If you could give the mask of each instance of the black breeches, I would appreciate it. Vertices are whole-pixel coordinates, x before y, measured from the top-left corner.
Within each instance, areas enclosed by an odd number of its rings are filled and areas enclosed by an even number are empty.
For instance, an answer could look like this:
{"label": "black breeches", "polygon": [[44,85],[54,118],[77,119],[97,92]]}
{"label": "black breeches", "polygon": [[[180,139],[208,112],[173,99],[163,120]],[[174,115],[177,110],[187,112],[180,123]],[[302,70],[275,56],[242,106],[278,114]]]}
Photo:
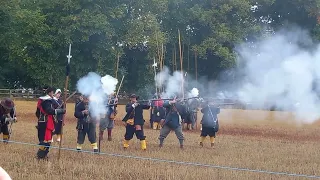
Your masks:
{"label": "black breeches", "polygon": [[212,137],[216,137],[216,132],[215,128],[203,127],[202,128],[201,135],[199,136],[206,137],[207,136]]}
{"label": "black breeches", "polygon": [[54,134],[61,134],[62,122],[60,119],[56,124],[55,122],[55,129]]}
{"label": "black breeches", "polygon": [[38,138],[39,142],[43,142],[45,138],[46,126],[46,122],[38,122],[37,130],[38,132]]}
{"label": "black breeches", "polygon": [[133,138],[134,134],[136,135],[137,139],[141,140],[145,140],[146,136],[144,136],[143,126],[141,126],[141,130],[136,130],[135,126],[133,125],[127,125],[126,127],[125,140],[131,140]]}
{"label": "black breeches", "polygon": [[9,135],[9,129],[7,124],[3,124],[5,125],[1,125],[1,129],[0,134],[2,133],[4,135]]}
{"label": "black breeches", "polygon": [[78,129],[78,133],[77,142],[79,144],[83,144],[85,140],[85,136],[88,135],[88,138],[91,144],[96,143],[96,126],[97,125],[89,123],[91,124],[85,124],[82,129]]}

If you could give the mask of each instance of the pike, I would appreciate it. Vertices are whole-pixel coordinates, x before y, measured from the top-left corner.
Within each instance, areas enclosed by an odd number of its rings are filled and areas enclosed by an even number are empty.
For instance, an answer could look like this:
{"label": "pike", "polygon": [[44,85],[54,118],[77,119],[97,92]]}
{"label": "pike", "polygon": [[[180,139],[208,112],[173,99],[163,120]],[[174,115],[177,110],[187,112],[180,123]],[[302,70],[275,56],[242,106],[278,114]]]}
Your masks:
{"label": "pike", "polygon": [[64,102],[57,107],[60,108],[70,99],[78,92],[76,91],[75,91],[64,101],[66,102]]}
{"label": "pike", "polygon": [[[71,43],[69,46],[69,54],[67,56],[68,61],[66,67],[66,76],[64,92],[64,109],[66,109],[67,93],[69,79],[70,67],[70,59],[72,58],[71,53]],[[63,137],[63,126],[66,115],[64,115],[62,120],[61,133],[61,139],[59,144],[58,159],[59,161],[60,159],[61,148]]]}

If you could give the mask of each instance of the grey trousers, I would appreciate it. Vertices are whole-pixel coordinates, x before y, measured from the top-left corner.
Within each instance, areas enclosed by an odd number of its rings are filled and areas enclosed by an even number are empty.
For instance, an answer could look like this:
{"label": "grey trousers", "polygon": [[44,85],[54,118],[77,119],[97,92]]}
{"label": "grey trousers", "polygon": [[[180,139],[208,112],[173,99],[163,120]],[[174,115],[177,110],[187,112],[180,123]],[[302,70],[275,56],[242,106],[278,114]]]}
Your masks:
{"label": "grey trousers", "polygon": [[180,145],[183,145],[184,137],[182,130],[182,126],[177,127],[179,128],[174,129],[174,130],[169,127],[170,126],[165,125],[161,128],[160,132],[159,141],[160,139],[160,144],[162,145],[164,140],[168,135],[171,131],[174,131],[177,138],[178,138]]}
{"label": "grey trousers", "polygon": [[100,131],[103,131],[107,129],[113,129],[114,125],[114,120],[111,120],[109,117],[111,116],[107,115],[106,117],[101,119],[100,122],[100,123],[99,127]]}

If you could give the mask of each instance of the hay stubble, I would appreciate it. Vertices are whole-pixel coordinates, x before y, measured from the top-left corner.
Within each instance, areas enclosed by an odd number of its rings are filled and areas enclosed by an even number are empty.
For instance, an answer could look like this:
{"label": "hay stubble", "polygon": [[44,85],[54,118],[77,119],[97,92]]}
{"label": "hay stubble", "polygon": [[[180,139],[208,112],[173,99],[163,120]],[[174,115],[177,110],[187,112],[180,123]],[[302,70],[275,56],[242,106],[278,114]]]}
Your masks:
{"label": "hay stubble", "polygon": [[[179,149],[178,141],[172,132],[166,140],[163,148],[158,148],[158,139],[159,131],[150,130],[146,123],[146,132],[148,149],[145,153],[141,151],[139,141],[135,139],[130,142],[129,150],[123,150],[121,145],[124,133],[124,129],[118,121],[113,133],[113,141],[108,143],[105,139],[102,143],[101,152],[148,157],[163,159],[245,168],[284,172],[320,175],[320,161],[319,142],[320,136],[318,123],[308,126],[298,127],[290,123],[289,117],[285,115],[271,114],[276,112],[229,110],[222,110],[220,117],[221,128],[216,141],[216,148],[212,149],[209,145],[208,138],[204,148],[198,146],[199,132],[185,132],[186,141],[184,150]],[[4,145],[0,144],[1,166],[10,174],[13,179],[119,179],[302,179],[279,175],[273,175],[258,173],[182,165],[169,163],[92,154],[69,151],[62,151],[60,163],[57,159],[58,149],[52,149],[49,154],[49,162],[39,162],[34,158],[37,147],[15,144]],[[35,124],[36,120],[34,115],[36,102],[30,102],[16,101],[19,121],[14,126],[11,140],[24,142],[37,143]],[[64,130],[63,147],[76,148],[76,139],[75,119],[73,116],[74,104],[69,104],[66,124]],[[125,108],[120,106],[118,117],[123,117]],[[90,144],[86,138],[84,149],[91,150]],[[275,116],[283,119],[267,119]],[[145,118],[149,117],[146,110]],[[54,147],[59,145],[55,142]]]}

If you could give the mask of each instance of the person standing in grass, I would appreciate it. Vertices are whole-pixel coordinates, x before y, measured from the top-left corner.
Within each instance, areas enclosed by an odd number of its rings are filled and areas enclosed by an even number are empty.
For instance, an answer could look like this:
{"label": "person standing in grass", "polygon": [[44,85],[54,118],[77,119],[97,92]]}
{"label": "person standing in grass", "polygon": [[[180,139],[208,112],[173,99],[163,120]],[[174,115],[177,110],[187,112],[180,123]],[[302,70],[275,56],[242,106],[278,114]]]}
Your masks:
{"label": "person standing in grass", "polygon": [[103,135],[105,130],[107,129],[108,141],[112,141],[112,130],[114,127],[114,123],[115,117],[117,113],[116,107],[117,108],[118,99],[115,94],[114,91],[109,97],[108,102],[106,105],[107,111],[106,116],[103,118],[101,118],[99,127],[100,131],[99,132],[100,140],[103,140]]}
{"label": "person standing in grass", "polygon": [[207,101],[205,102],[203,102],[201,111],[203,114],[203,116],[201,122],[202,126],[201,133],[200,138],[201,136],[200,142],[200,146],[204,147],[203,146],[203,143],[207,136],[209,136],[210,137],[211,147],[215,147],[214,146],[216,134],[218,132],[219,128],[219,124],[217,115],[220,113],[220,108],[212,106],[211,107]]}
{"label": "person standing in grass", "polygon": [[46,91],[47,96],[40,97],[40,100],[37,106],[37,109],[39,109],[39,114],[37,130],[38,130],[38,135],[39,143],[40,147],[37,153],[37,158],[39,159],[43,159],[47,158],[47,154],[49,153],[49,149],[51,145],[52,135],[55,128],[54,117],[56,115],[64,114],[66,113],[65,109],[54,109],[53,105],[54,105],[53,99],[54,89],[49,87]]}
{"label": "person standing in grass", "polygon": [[[55,129],[54,134],[58,135],[57,136],[57,142],[60,142],[61,138],[61,134],[62,122],[63,116],[61,113],[60,115],[56,115],[55,118]],[[63,105],[61,104],[63,103],[60,97],[62,92],[61,91],[60,89],[57,89],[55,92],[53,99],[54,104],[54,108],[57,109],[57,108],[59,109],[63,109],[63,107],[58,107]],[[53,138],[52,141],[53,143]]]}
{"label": "person standing in grass", "polygon": [[182,130],[182,125],[183,117],[181,117],[184,113],[185,115],[185,109],[183,105],[179,103],[178,104],[175,97],[172,101],[168,101],[164,102],[163,106],[167,109],[166,117],[164,121],[161,121],[161,125],[162,127],[160,131],[159,141],[160,141],[159,147],[163,147],[163,144],[164,140],[168,135],[171,131],[174,131],[178,139],[180,144],[180,148],[183,149],[184,145],[183,144],[184,140],[184,136]]}
{"label": "person standing in grass", "polygon": [[130,101],[126,106],[126,114],[122,121],[123,121],[123,123],[126,128],[123,145],[124,149],[127,149],[129,146],[129,141],[133,138],[134,134],[136,135],[137,139],[139,139],[141,143],[141,149],[145,151],[147,147],[146,142],[146,137],[144,134],[143,126],[145,121],[143,118],[143,112],[144,108],[146,110],[150,108],[150,105],[139,104],[136,99],[140,98],[134,94],[133,93],[130,97]]}
{"label": "person standing in grass", "polygon": [[90,116],[89,107],[89,99],[87,96],[83,96],[83,100],[77,104],[75,109],[74,116],[78,119],[77,126],[78,133],[77,140],[77,150],[80,151],[82,150],[82,145],[84,142],[86,134],[87,135],[93,149],[94,153],[98,153],[98,145],[96,139],[96,120],[95,120]]}
{"label": "person standing in grass", "polygon": [[6,143],[7,143],[10,137],[10,134],[8,125],[11,123],[17,122],[16,121],[16,117],[15,112],[14,105],[13,101],[9,98],[5,98],[1,101],[0,108],[0,135],[2,132],[3,136],[3,142]]}

